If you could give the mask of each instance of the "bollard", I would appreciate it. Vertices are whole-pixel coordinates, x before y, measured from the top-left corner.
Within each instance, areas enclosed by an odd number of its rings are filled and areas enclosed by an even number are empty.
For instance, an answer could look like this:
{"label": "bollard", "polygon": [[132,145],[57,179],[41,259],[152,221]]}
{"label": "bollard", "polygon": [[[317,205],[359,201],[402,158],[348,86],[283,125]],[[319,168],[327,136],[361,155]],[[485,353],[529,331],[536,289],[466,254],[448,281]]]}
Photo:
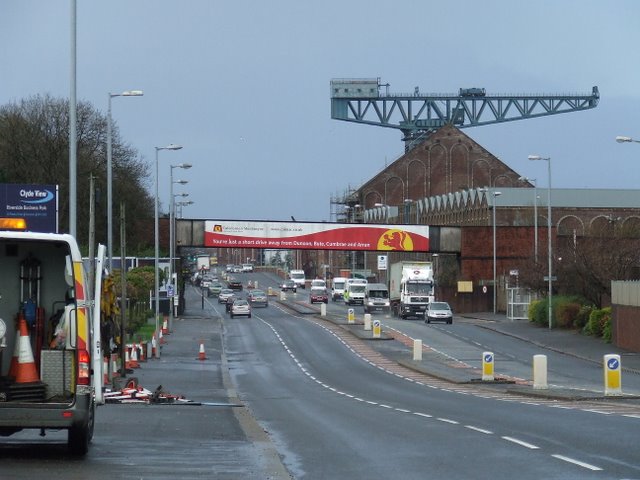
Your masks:
{"label": "bollard", "polygon": [[[258,281],[255,281],[254,284],[254,288],[258,289]],[[271,288],[270,286],[269,289]]]}
{"label": "bollard", "polygon": [[280,295],[280,300],[282,301],[286,300],[286,296],[285,292],[282,292],[281,290]]}
{"label": "bollard", "polygon": [[377,320],[377,319],[373,321],[373,338],[380,338],[381,334],[381,325],[380,320]]}
{"label": "bollard", "polygon": [[321,316],[326,316],[327,312],[327,305],[325,303],[321,303],[321,307],[320,312]]}
{"label": "bollard", "polygon": [[422,340],[420,339],[414,339],[413,344],[413,360],[417,361],[421,361],[422,359]]}
{"label": "bollard", "polygon": [[371,314],[367,313],[364,316],[364,330],[369,331],[372,329],[371,322]]}
{"label": "bollard", "polygon": [[622,395],[621,380],[621,365],[620,356],[615,354],[604,355],[604,391],[605,395]]}
{"label": "bollard", "polygon": [[351,324],[355,323],[355,315],[354,310],[353,308],[349,308],[348,311],[348,323]]}
{"label": "bollard", "polygon": [[538,354],[533,356],[533,389],[548,389],[547,374],[547,355]]}
{"label": "bollard", "polygon": [[493,352],[483,352],[482,361],[482,381],[494,381],[494,356]]}

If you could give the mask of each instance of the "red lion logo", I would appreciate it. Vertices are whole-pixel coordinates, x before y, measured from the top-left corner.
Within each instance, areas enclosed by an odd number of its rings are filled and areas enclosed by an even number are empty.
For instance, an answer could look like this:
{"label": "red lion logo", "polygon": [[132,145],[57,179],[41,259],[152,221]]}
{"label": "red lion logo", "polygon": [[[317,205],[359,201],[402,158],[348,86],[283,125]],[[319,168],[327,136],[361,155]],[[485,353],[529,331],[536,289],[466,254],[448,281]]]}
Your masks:
{"label": "red lion logo", "polygon": [[413,243],[411,237],[407,232],[400,230],[389,230],[383,234],[378,243],[378,248],[382,250],[413,250]]}

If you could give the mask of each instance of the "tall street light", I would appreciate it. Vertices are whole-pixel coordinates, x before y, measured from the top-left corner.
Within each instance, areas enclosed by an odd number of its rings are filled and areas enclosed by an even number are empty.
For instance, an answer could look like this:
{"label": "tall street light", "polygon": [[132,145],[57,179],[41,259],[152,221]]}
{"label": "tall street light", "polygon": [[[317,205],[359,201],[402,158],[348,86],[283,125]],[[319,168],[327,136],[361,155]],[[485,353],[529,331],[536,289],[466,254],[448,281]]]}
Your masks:
{"label": "tall street light", "polygon": [[636,140],[630,137],[624,136],[616,136],[615,140],[619,143],[626,143],[631,142],[636,143],[640,143],[640,140]]}
{"label": "tall street light", "polygon": [[[169,145],[162,147],[155,146],[155,184],[154,215],[155,224],[154,222],[155,258],[155,329],[156,339],[159,338],[159,266],[159,222],[158,205],[159,201],[158,188],[158,163],[159,156],[158,154],[160,150],[178,150],[184,147],[180,146],[182,145],[170,144]],[[156,348],[156,358],[160,358],[160,348]]]}
{"label": "tall street light", "polygon": [[533,183],[534,187],[534,254],[535,262],[538,263],[538,226],[537,201],[538,197],[537,192],[537,179],[528,178],[528,177],[521,176],[519,179],[521,181]]}
{"label": "tall street light", "polygon": [[112,98],[116,97],[143,96],[143,90],[131,90],[120,93],[108,93],[108,109],[107,132],[107,234],[108,256],[108,266],[110,274],[113,270],[112,260],[113,258],[113,213],[112,208],[113,204],[112,191],[112,105]]}
{"label": "tall street light", "polygon": [[538,155],[529,155],[528,159],[532,161],[546,161],[548,164],[548,178],[547,201],[547,212],[548,254],[548,326],[550,330],[552,327],[552,254],[551,231],[552,226],[551,211],[551,157],[542,157]]}
{"label": "tall street light", "polygon": [[186,180],[173,181],[173,172],[174,168],[190,169],[193,165],[186,163],[182,163],[175,165],[170,165],[170,209],[169,228],[170,232],[169,253],[169,282],[173,287],[173,296],[169,297],[170,310],[169,319],[169,329],[172,330],[172,326],[174,314],[174,297],[177,292],[176,286],[173,282],[173,274],[174,270],[173,266],[174,260],[174,240],[175,236],[174,227],[174,209],[175,197],[178,196],[186,197],[189,193],[183,193],[176,195],[173,194],[173,184],[179,184],[183,185],[189,182]]}
{"label": "tall street light", "polygon": [[185,206],[193,205],[194,203],[194,201],[193,201],[189,200],[191,201],[186,201],[176,202],[175,206],[180,207],[180,213],[178,217],[178,218],[182,218],[182,208]]}
{"label": "tall street light", "polygon": [[496,243],[496,200],[502,193],[498,191],[492,191],[493,201],[492,209],[493,221],[493,313],[496,314],[497,312],[497,259],[496,250],[497,252]]}

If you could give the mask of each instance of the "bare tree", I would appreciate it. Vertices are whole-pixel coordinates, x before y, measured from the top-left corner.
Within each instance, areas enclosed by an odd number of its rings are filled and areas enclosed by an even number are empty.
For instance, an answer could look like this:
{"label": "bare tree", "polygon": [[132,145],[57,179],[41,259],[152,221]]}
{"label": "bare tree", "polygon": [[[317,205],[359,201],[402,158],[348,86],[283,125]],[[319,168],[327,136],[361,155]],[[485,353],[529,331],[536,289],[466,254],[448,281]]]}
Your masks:
{"label": "bare tree", "polygon": [[[21,101],[0,107],[0,182],[8,183],[58,184],[60,189],[60,223],[62,231],[68,231],[69,189],[68,145],[69,129],[68,100],[37,95]],[[89,225],[89,188],[90,176],[95,176],[99,195],[96,210],[96,241],[106,242],[106,189],[106,132],[107,118],[87,103],[79,102],[77,108],[78,171],[77,186],[77,221],[80,226]],[[153,200],[146,187],[149,170],[134,148],[123,143],[114,124],[112,139],[113,151],[113,196],[114,206],[124,201],[128,212],[127,219],[128,249],[134,253],[135,248],[149,246],[153,242],[148,233],[153,222]],[[79,228],[77,234],[80,245],[88,245],[88,228]],[[116,221],[114,236],[116,239],[119,228]]]}

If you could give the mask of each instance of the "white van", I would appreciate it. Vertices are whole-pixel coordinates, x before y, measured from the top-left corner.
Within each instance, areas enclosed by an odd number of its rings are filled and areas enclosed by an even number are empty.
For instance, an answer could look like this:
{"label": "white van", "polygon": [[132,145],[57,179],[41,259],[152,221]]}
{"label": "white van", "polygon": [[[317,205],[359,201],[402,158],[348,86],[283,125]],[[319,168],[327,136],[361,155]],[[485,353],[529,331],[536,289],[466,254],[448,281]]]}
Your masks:
{"label": "white van", "polygon": [[386,313],[390,313],[390,305],[389,292],[386,284],[376,283],[367,284],[365,292],[364,309],[365,313],[369,313],[379,311]]}
{"label": "white van", "polygon": [[367,281],[366,279],[356,278],[350,278],[346,280],[345,289],[343,295],[344,300],[346,305],[352,305],[356,304],[363,305],[365,296]]}
{"label": "white van", "polygon": [[347,279],[344,277],[334,277],[332,280],[332,284],[331,293],[332,301],[342,300]]}
{"label": "white van", "polygon": [[296,284],[298,288],[302,288],[305,289],[306,287],[306,279],[304,270],[290,270],[289,275],[290,279],[293,280]]}
{"label": "white van", "polygon": [[311,288],[322,288],[326,290],[326,284],[325,280],[319,279],[313,279],[311,282]]}

